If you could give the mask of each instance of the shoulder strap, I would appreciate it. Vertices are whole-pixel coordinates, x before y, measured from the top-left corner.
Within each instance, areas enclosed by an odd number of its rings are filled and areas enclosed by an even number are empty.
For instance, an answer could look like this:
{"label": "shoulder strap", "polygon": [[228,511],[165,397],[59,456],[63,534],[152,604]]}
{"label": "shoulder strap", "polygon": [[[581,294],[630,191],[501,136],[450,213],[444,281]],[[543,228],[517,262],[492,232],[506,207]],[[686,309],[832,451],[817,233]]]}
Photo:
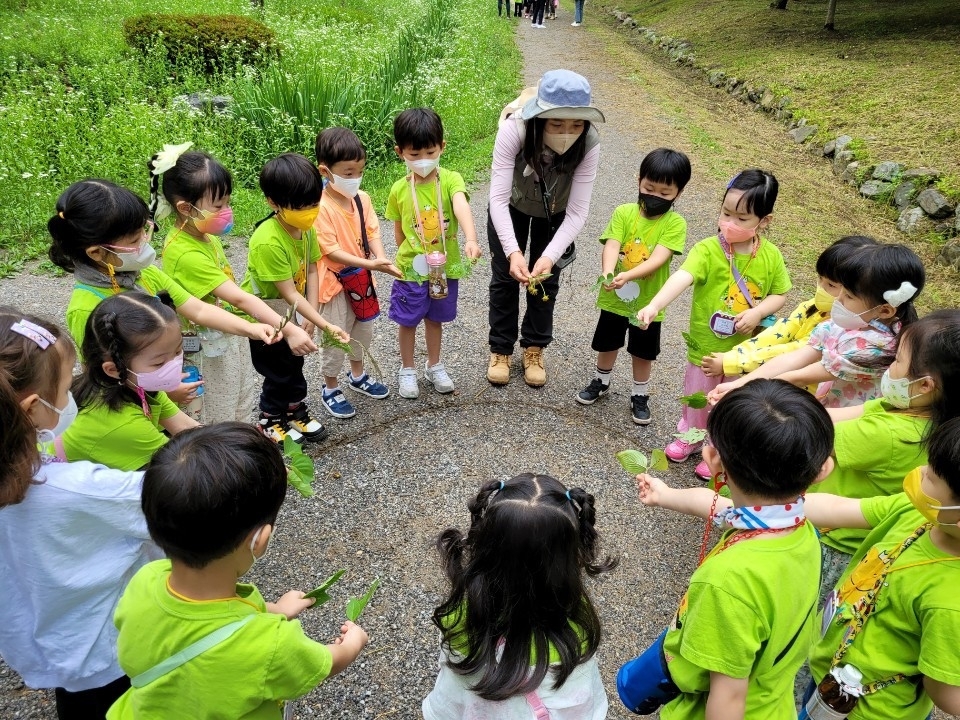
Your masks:
{"label": "shoulder strap", "polygon": [[[784,648],[775,659],[771,667],[775,666],[784,658],[800,636],[811,614],[816,614],[820,593],[819,589],[822,582],[823,565],[821,560],[818,570],[818,581],[816,587],[817,589],[811,610],[805,615],[796,632]],[[818,542],[819,540],[819,532],[818,534]]]}
{"label": "shoulder strap", "polygon": [[526,694],[525,699],[527,703],[533,711],[536,720],[550,720],[550,715],[549,711],[544,705],[536,690]]}
{"label": "shoulder strap", "polygon": [[228,639],[245,625],[254,619],[257,614],[253,613],[226,625],[214,631],[177,653],[146,671],[132,678],[131,685],[135,688],[141,688],[153,682]]}
{"label": "shoulder strap", "polygon": [[107,299],[110,295],[103,292],[99,289],[85,283],[76,283],[75,286],[78,289],[84,290],[93,294],[102,300]]}
{"label": "shoulder strap", "polygon": [[358,211],[363,249],[365,258],[370,259],[370,251],[367,232],[365,224],[364,213],[362,202],[359,193],[353,198]]}

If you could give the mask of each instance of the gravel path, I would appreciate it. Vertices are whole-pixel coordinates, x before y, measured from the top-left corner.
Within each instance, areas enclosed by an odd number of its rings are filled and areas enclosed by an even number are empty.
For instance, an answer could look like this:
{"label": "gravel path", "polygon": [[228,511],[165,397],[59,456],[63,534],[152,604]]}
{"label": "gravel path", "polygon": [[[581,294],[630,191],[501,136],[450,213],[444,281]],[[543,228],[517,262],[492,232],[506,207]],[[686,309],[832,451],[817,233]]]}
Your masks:
{"label": "gravel path", "polygon": [[[504,388],[492,388],[485,379],[488,264],[462,285],[460,316],[444,333],[444,359],[459,390],[446,398],[423,386],[419,401],[357,399],[358,416],[346,421],[330,420],[331,438],[316,450],[318,477],[314,499],[288,496],[269,555],[249,576],[270,599],[293,587],[307,590],[338,567],[349,569],[328,607],[303,615],[305,630],[318,639],[335,634],[348,593],[357,594],[377,575],[384,585],[362,618],[372,642],[354,667],[298,702],[298,718],[414,718],[435,677],[438,639],[428,617],[444,591],[431,541],[448,524],[467,524],[465,504],[483,481],[529,471],[553,474],[569,485],[583,485],[598,498],[598,526],[607,550],[620,556],[622,566],[591,586],[607,634],[598,656],[610,695],[612,719],[630,717],[617,702],[613,679],[619,664],[645,648],[668,622],[695,563],[703,523],[639,506],[632,482],[615,462],[614,452],[628,447],[657,448],[668,442],[679,414],[684,350],[679,331],[686,328],[686,298],[670,310],[663,335],[663,353],[653,375],[652,424],[644,430],[632,424],[629,413],[629,361],[625,353],[617,363],[611,394],[591,408],[580,407],[572,398],[591,378],[595,359],[589,345],[597,315],[589,288],[599,271],[600,244],[596,240],[616,205],[636,199],[636,171],[643,152],[664,144],[688,151],[694,163],[694,177],[677,209],[688,219],[690,243],[714,232],[719,185],[696,171],[707,162],[645,91],[623,81],[633,73],[657,80],[659,90],[691,91],[688,77],[624,46],[609,55],[610,32],[570,27],[570,8],[565,4],[546,30],[535,30],[522,20],[517,37],[524,50],[526,84],[534,84],[544,70],[563,66],[586,74],[609,121],[601,129],[603,152],[589,220],[579,239],[579,260],[563,276],[557,304],[556,340],[546,354],[548,385],[538,391],[524,386],[516,354],[513,383]],[[0,302],[61,318],[69,293],[70,279],[23,275],[0,283]],[[0,718],[55,718],[51,693],[27,691],[15,674],[0,664]],[[395,329],[386,319],[379,321],[373,348],[395,392],[397,363]],[[478,187],[471,198],[480,233],[485,226],[486,187]],[[666,472],[671,482],[694,485],[693,461]],[[320,365],[314,358],[307,365],[314,406],[319,406]],[[730,100],[726,109],[737,122],[764,124]],[[702,103],[723,104],[725,96],[711,94]],[[599,23],[592,5],[586,23]],[[421,338],[417,364],[422,369],[424,354]],[[242,256],[240,242],[230,252]]]}

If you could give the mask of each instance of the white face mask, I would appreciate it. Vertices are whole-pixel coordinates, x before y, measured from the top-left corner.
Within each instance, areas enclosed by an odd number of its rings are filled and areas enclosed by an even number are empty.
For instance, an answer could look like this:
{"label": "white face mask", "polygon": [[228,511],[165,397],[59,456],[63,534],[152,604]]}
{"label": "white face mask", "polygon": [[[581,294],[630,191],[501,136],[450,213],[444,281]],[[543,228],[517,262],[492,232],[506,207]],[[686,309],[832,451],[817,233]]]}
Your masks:
{"label": "white face mask", "polygon": [[879,305],[859,313],[854,313],[845,307],[839,299],[836,299],[832,305],[831,314],[831,318],[834,323],[841,328],[847,330],[854,330],[866,327],[870,323],[862,318],[863,315],[880,307]]}
{"label": "white face mask", "polygon": [[582,133],[553,133],[545,132],[543,136],[543,141],[545,145],[556,153],[562,155],[573,146]]}
{"label": "white face mask", "polygon": [[906,377],[900,378],[891,378],[889,367],[882,375],[880,386],[881,394],[886,401],[895,408],[902,409],[906,409],[910,407],[911,400],[925,393],[921,393],[910,395],[909,388],[911,384],[927,378],[927,376],[911,380]]}
{"label": "white face mask", "polygon": [[265,556],[269,547],[269,538],[263,554],[259,558],[255,555],[255,551],[254,549],[265,526],[261,526],[255,533],[251,540],[250,548],[252,559],[251,569],[261,559]]}
{"label": "white face mask", "polygon": [[352,198],[356,196],[359,190],[362,180],[362,176],[355,178],[343,178],[335,174],[331,173],[333,179],[330,184],[331,187],[345,197]]}
{"label": "white face mask", "polygon": [[59,420],[54,428],[38,430],[38,438],[42,434],[41,442],[49,442],[63,434],[76,418],[78,414],[78,407],[71,391],[67,392],[68,399],[65,407],[61,409],[56,407],[42,398],[38,398],[42,404],[55,412],[59,416]]}
{"label": "white face mask", "polygon": [[439,158],[434,159],[405,160],[406,166],[409,171],[413,172],[422,178],[426,177],[432,173],[439,165]]}
{"label": "white face mask", "polygon": [[110,251],[120,259],[120,264],[113,267],[116,271],[129,272],[138,272],[152,265],[156,258],[156,252],[150,243],[145,242],[140,246],[139,250],[132,252],[117,252],[115,249]]}

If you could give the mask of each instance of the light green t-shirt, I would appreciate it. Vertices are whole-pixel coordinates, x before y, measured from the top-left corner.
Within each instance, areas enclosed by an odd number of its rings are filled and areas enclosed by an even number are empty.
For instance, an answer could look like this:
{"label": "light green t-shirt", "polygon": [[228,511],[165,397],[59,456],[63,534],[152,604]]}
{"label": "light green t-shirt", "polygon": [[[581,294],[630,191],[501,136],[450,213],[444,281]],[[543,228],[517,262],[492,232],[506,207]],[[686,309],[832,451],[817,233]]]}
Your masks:
{"label": "light green t-shirt", "polygon": [[253,584],[237,584],[235,598],[201,602],[185,601],[171,595],[166,586],[172,564],[167,559],[146,564],[132,578],[118,604],[114,620],[119,632],[117,646],[119,665],[130,678],[143,673],[219,628],[252,614],[258,615],[226,640],[142,688],[131,688],[113,705],[107,715],[108,720],[167,720],[173,718],[214,717],[241,720],[281,720],[283,702],[305,695],[330,675],[333,657],[327,647],[305,636],[300,622],[267,611],[263,597]]}
{"label": "light green t-shirt", "polygon": [[[638,204],[629,202],[616,208],[606,228],[600,236],[600,243],[606,243],[609,239],[617,240],[621,247],[619,257],[614,274],[632,269],[649,259],[656,246],[661,245],[671,250],[673,254],[683,254],[686,238],[686,220],[673,210],[651,220],[641,215]],[[601,288],[597,301],[598,308],[626,317],[634,316],[641,308],[645,307],[662,287],[670,275],[670,264],[669,260],[647,277],[633,281],[639,288],[639,295],[633,300],[624,300],[614,291]],[[665,318],[662,310],[655,319],[658,323]]]}
{"label": "light green t-shirt", "polygon": [[111,411],[104,403],[84,408],[62,436],[66,459],[71,462],[86,460],[119,470],[128,471],[138,470],[147,465],[156,451],[167,443],[168,439],[159,423],[175,415],[181,410],[162,392],[146,394],[151,416],[147,418],[138,402],[125,403],[118,411]]}
{"label": "light green t-shirt", "polygon": [[[95,287],[80,283],[76,283],[68,304],[66,315],[67,327],[79,349],[82,343],[85,332],[87,320],[102,300],[118,293],[109,287]],[[188,291],[155,266],[149,266],[141,271],[136,288],[154,296],[164,290],[168,292],[175,306],[179,308],[192,297]]]}
{"label": "light green t-shirt", "polygon": [[198,240],[185,232],[175,230],[165,241],[162,256],[162,263],[164,271],[190,293],[204,302],[218,306],[244,319],[253,320],[241,310],[213,295],[215,289],[227,281],[236,282],[232,269],[224,251],[219,237],[212,235],[205,235],[205,241]]}
{"label": "light green t-shirt", "polygon": [[[422,235],[427,244],[426,250],[416,227],[416,214],[408,175],[394,183],[391,189],[385,215],[388,220],[401,222],[404,238],[398,249],[395,262],[398,268],[407,276],[412,272],[414,258],[418,255],[440,249],[440,215],[437,209],[437,193],[435,181],[416,183],[417,200],[423,227]],[[442,231],[446,256],[447,277],[458,280],[463,274],[460,270],[461,258],[458,240],[458,222],[453,211],[453,196],[462,192],[469,201],[463,177],[458,173],[438,167],[444,227]]]}
{"label": "light green t-shirt", "polygon": [[[814,529],[809,522],[791,534],[765,539],[746,539],[708,557],[693,574],[674,621],[665,638],[664,649],[670,674],[682,694],[663,708],[660,717],[666,720],[704,718],[711,671],[737,678],[750,678],[744,720],[796,720],[792,689],[795,675],[806,657],[813,638],[820,571],[820,547]],[[720,545],[732,531],[721,537]]]}
{"label": "light green t-shirt", "polygon": [[[848,717],[852,720],[924,720],[934,707],[928,695],[917,687],[920,674],[950,685],[960,686],[960,666],[957,662],[956,644],[960,631],[960,559],[943,552],[934,545],[927,531],[895,560],[876,598],[876,607],[842,659],[842,663],[851,664],[861,671],[865,683],[872,683],[902,672],[908,678],[863,697]],[[898,546],[926,521],[904,493],[892,496],[861,499],[861,509],[867,521],[873,528],[852,559],[849,567],[836,586],[843,600],[853,602],[863,594],[855,589],[874,587],[883,566],[882,554]],[[831,622],[826,634],[814,647],[810,659],[812,675],[819,683],[829,669],[848,625],[842,615]]]}
{"label": "light green t-shirt", "polygon": [[314,228],[304,231],[299,241],[292,238],[275,216],[259,225],[249,240],[247,270],[240,288],[263,299],[277,299],[281,297],[275,283],[292,279],[300,295],[305,295],[308,266],[320,260],[320,251]]}
{"label": "light green t-shirt", "polygon": [[[734,279],[729,262],[717,237],[713,236],[694,244],[680,268],[692,274],[694,281],[690,317],[689,334],[697,346],[688,348],[687,357],[690,363],[700,366],[703,356],[716,352],[722,353],[730,350],[749,336],[738,334],[725,338],[718,337],[709,326],[711,318],[718,310],[734,316],[750,308]],[[736,265],[757,304],[768,296],[785,294],[793,287],[782,256],[777,247],[767,240],[762,240],[755,257],[745,254],[736,254],[735,259]]]}
{"label": "light green t-shirt", "polygon": [[[810,487],[809,492],[824,492],[851,498],[860,498],[892,495],[902,492],[904,478],[910,471],[927,463],[926,450],[920,442],[929,423],[929,418],[889,408],[881,398],[864,403],[862,417],[838,423],[835,427],[835,469],[825,480]],[[853,555],[869,532],[861,529],[822,529],[821,541],[832,548]]]}

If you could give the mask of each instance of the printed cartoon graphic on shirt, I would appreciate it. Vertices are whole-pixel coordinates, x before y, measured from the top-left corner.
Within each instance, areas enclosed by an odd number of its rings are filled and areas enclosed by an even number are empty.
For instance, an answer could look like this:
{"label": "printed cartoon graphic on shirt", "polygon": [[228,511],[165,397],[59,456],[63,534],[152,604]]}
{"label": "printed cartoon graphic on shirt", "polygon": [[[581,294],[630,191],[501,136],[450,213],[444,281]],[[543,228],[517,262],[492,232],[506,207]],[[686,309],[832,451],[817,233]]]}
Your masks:
{"label": "printed cartoon graphic on shirt", "polygon": [[[724,308],[727,308],[729,312],[735,315],[747,310],[751,307],[737,283],[731,281],[726,295],[721,301]],[[755,303],[757,303],[763,298],[762,287],[752,280],[744,277],[744,281]]]}
{"label": "printed cartoon graphic on shirt", "polygon": [[623,244],[619,255],[620,271],[626,271],[631,270],[639,265],[650,257],[650,252],[643,242],[641,238],[635,238]]}
{"label": "printed cartoon graphic on shirt", "polygon": [[446,231],[449,226],[449,220],[444,219],[444,229],[442,234],[440,227],[440,215],[435,206],[427,205],[421,213],[422,223],[421,231],[425,242],[433,249],[438,249],[442,251],[443,247],[433,247],[440,245],[440,241],[441,237]]}
{"label": "printed cartoon graphic on shirt", "polygon": [[892,561],[887,551],[872,547],[837,591],[834,599],[837,617],[845,621],[849,621],[856,615],[862,614],[870,600],[869,595],[882,580],[886,569]]}

